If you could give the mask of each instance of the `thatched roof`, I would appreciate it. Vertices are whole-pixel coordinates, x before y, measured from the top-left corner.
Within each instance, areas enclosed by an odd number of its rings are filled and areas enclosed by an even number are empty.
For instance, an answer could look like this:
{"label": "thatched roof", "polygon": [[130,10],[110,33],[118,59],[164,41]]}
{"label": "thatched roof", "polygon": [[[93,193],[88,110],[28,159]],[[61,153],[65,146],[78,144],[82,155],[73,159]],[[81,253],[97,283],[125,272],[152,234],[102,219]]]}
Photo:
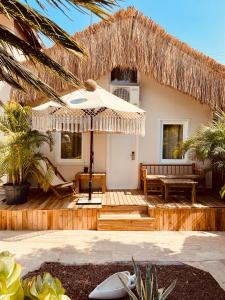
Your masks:
{"label": "thatched roof", "polygon": [[[74,35],[74,37],[81,45],[85,47],[89,58],[85,61],[81,61],[74,55],[60,48],[56,45],[46,50],[47,54],[54,58],[67,69],[78,76],[82,81],[91,78],[95,80],[106,74],[116,67],[127,68],[135,68],[149,76],[153,77],[161,84],[174,88],[179,91],[195,98],[201,102],[207,104],[212,108],[218,105],[225,108],[225,67],[212,59],[197,51],[168,34],[156,23],[132,7],[126,10],[122,9],[114,15],[111,23],[101,21]],[[72,91],[72,88],[52,75],[40,68],[34,67],[31,62],[26,62],[27,66],[36,72],[39,77],[52,87],[60,94],[64,94]],[[28,90],[27,94],[16,91],[13,92],[13,97],[22,102],[39,101],[41,96],[39,93],[33,90]]]}

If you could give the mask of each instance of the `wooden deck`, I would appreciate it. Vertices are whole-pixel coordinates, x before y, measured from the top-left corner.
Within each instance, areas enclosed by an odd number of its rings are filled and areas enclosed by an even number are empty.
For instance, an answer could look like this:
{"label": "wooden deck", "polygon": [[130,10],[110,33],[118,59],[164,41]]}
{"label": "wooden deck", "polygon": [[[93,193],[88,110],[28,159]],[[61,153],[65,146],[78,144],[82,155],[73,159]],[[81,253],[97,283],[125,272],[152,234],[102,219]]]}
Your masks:
{"label": "wooden deck", "polygon": [[51,230],[62,229],[119,230],[217,230],[225,230],[225,201],[221,200],[218,195],[207,193],[204,195],[198,195],[196,204],[192,206],[190,201],[181,196],[177,197],[171,197],[168,203],[164,203],[161,196],[153,195],[145,197],[142,192],[135,190],[119,191],[109,191],[104,194],[94,194],[94,196],[102,196],[102,205],[76,205],[76,197],[70,197],[60,200],[56,199],[54,195],[41,193],[35,190],[31,190],[28,202],[24,204],[15,206],[10,206],[0,200],[0,230]]}

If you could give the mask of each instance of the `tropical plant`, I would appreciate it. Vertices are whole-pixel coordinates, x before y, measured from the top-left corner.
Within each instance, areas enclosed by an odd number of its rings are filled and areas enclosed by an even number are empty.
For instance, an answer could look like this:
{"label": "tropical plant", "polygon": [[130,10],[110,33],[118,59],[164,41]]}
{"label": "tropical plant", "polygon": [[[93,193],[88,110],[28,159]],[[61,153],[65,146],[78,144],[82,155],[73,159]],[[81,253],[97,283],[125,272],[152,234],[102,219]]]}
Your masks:
{"label": "tropical plant", "polygon": [[[28,0],[24,1],[14,0],[2,0],[0,3],[0,13],[12,20],[24,37],[16,36],[11,30],[2,24],[0,24],[0,80],[5,81],[12,86],[23,91],[26,90],[26,85],[30,85],[42,92],[49,97],[54,97],[57,101],[61,101],[54,90],[43,82],[36,76],[26,69],[14,56],[15,50],[17,50],[27,58],[34,62],[44,65],[48,70],[52,71],[62,79],[67,82],[75,86],[81,86],[81,82],[72,73],[67,71],[50,57],[43,52],[42,46],[37,35],[40,33],[67,50],[72,51],[75,55],[86,57],[85,50],[71,37],[61,28],[44,14],[46,11],[46,4],[52,5],[57,10],[59,10],[69,15],[70,8],[75,8],[82,12],[90,11],[99,17],[105,19],[109,17],[107,10],[116,4],[115,0]],[[36,2],[42,11],[41,13],[32,7]]]}
{"label": "tropical plant", "polygon": [[[183,143],[181,151],[186,152],[189,150],[189,155],[202,161],[209,160],[211,163],[211,168],[214,168],[221,172],[225,172],[225,112],[220,110],[216,110],[213,121],[207,126],[203,126],[197,131],[195,135],[187,140]],[[222,188],[220,193],[222,197],[225,195],[225,184]]]}
{"label": "tropical plant", "polygon": [[46,143],[51,147],[53,143],[51,133],[45,134],[41,133],[35,130],[32,130],[30,126],[31,108],[27,106],[21,106],[18,102],[10,101],[3,107],[4,111],[4,115],[0,120],[0,131],[4,133],[4,135],[0,141],[0,176],[7,174],[11,183],[14,185],[21,185],[27,183],[29,177],[33,177],[39,183],[42,188],[47,189],[48,187],[49,178],[51,171],[43,177],[42,166],[42,162],[46,160],[45,156],[39,150],[42,145]]}
{"label": "tropical plant", "polygon": [[132,257],[134,270],[136,277],[136,290],[137,296],[133,293],[131,289],[128,288],[121,277],[120,278],[131,300],[165,300],[173,290],[174,289],[176,284],[176,280],[175,280],[166,288],[158,288],[158,278],[156,269],[152,264],[148,264],[146,268],[146,275],[145,284],[143,281],[140,268],[135,262]]}
{"label": "tropical plant", "polygon": [[32,278],[21,279],[21,265],[15,262],[13,255],[6,251],[0,253],[0,300],[70,300],[70,298],[65,295],[65,291],[60,282],[58,278],[54,278],[48,273],[46,273],[42,276],[36,276]]}

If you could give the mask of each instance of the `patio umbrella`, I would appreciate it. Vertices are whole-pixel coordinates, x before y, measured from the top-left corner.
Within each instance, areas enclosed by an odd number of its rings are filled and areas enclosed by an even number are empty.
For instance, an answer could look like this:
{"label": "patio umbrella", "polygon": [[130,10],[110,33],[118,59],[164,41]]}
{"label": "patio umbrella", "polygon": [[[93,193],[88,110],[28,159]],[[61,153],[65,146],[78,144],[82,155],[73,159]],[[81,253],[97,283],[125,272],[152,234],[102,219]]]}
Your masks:
{"label": "patio umbrella", "polygon": [[141,135],[145,135],[145,111],[116,96],[100,87],[92,80],[87,80],[85,87],[87,88],[75,91],[60,98],[65,104],[65,106],[59,104],[53,101],[48,102],[33,108],[32,119],[32,128],[41,131],[56,131],[60,132],[64,131],[71,132],[90,132],[90,155],[89,178],[89,192],[87,204],[93,204],[92,197],[92,181],[94,154],[93,149],[93,144],[94,132],[105,132]]}

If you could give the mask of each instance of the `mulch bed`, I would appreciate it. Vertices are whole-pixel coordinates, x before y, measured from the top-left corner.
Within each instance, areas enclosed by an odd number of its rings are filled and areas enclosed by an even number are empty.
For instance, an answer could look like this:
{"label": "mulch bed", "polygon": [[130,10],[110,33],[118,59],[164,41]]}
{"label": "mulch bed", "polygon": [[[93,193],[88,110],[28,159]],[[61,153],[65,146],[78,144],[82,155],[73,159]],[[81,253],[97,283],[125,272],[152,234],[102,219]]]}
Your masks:
{"label": "mulch bed", "polygon": [[[90,292],[100,283],[109,276],[116,272],[128,270],[128,271],[132,272],[133,268],[131,263],[114,263],[99,265],[85,264],[87,265],[63,265],[59,263],[45,263],[38,270],[28,273],[25,277],[30,277],[47,272],[51,273],[54,277],[58,277],[61,281],[67,295],[73,300],[87,300]],[[159,287],[166,287],[175,279],[177,279],[177,283],[174,290],[167,299],[170,300],[197,300],[201,299],[208,300],[220,300],[225,299],[225,292],[216,281],[209,273],[192,267],[187,265],[156,265],[159,282]],[[142,262],[141,267],[143,276],[144,278],[146,264]],[[127,296],[124,300],[129,300]]]}

